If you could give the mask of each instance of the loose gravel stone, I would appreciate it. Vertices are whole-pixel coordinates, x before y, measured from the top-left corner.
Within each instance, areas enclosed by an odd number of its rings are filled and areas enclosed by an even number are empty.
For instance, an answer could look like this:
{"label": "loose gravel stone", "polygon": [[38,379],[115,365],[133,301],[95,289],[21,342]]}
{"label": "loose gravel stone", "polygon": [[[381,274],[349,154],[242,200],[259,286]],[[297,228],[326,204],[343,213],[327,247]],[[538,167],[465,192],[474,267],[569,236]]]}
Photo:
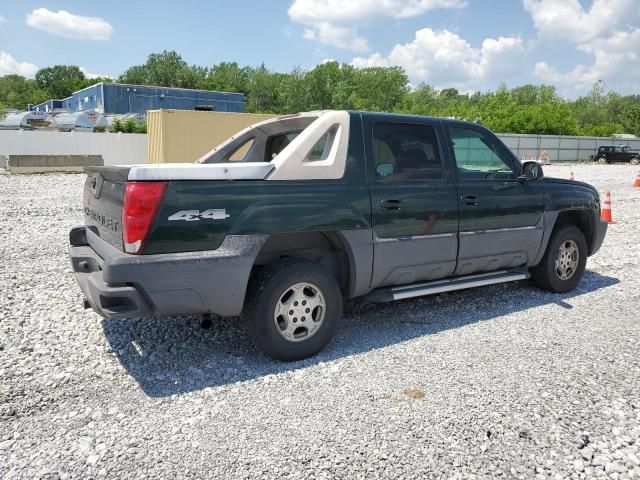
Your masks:
{"label": "loose gravel stone", "polygon": [[640,190],[631,186],[638,167],[590,164],[545,166],[546,175],[587,181],[612,194],[614,219],[601,251],[588,261],[586,275],[576,291],[562,295],[545,294],[525,281],[381,305],[349,302],[336,342],[317,357],[289,364],[276,362],[250,347],[235,319],[221,319],[205,330],[194,317],[135,318],[104,320],[81,306],[82,296],[72,276],[67,255],[68,229],[82,223],[82,175],[0,176],[0,478],[281,478],[285,479],[364,478],[640,478]]}

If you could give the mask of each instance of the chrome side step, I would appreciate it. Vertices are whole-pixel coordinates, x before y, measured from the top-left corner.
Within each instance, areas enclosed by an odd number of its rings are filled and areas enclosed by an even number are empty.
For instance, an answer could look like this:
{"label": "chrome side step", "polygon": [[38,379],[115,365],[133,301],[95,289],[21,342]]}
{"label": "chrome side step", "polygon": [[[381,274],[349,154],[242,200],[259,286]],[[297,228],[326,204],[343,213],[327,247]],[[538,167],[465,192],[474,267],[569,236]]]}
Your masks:
{"label": "chrome side step", "polygon": [[528,271],[518,270],[505,270],[493,272],[445,279],[387,288],[378,289],[373,291],[364,298],[367,301],[377,303],[404,299],[470,288],[527,279],[531,276]]}

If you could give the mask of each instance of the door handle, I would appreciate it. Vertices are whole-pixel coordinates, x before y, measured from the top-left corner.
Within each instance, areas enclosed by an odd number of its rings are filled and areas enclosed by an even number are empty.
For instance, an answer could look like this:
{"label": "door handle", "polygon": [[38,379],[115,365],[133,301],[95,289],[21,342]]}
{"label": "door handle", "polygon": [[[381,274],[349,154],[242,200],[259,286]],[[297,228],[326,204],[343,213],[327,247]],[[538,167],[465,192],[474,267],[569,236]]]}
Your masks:
{"label": "door handle", "polygon": [[479,202],[478,197],[474,195],[462,195],[461,198],[463,205],[468,206],[477,206]]}
{"label": "door handle", "polygon": [[402,204],[402,200],[398,199],[386,199],[381,201],[381,207],[383,210],[396,211],[401,209]]}

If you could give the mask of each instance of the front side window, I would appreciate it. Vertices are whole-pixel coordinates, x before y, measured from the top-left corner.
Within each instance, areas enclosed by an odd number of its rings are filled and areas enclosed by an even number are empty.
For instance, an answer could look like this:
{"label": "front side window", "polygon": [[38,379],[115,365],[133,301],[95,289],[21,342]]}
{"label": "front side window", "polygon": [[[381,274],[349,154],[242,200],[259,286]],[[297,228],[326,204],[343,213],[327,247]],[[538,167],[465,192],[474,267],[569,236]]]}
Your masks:
{"label": "front side window", "polygon": [[511,179],[516,177],[508,158],[508,154],[496,144],[495,138],[481,131],[464,127],[452,127],[450,131],[458,174],[460,179]]}
{"label": "front side window", "polygon": [[432,126],[419,124],[395,123],[382,123],[375,125],[373,132],[373,156],[375,164],[376,179],[381,182],[410,181],[420,181],[441,179],[443,174],[442,162],[435,130]]}

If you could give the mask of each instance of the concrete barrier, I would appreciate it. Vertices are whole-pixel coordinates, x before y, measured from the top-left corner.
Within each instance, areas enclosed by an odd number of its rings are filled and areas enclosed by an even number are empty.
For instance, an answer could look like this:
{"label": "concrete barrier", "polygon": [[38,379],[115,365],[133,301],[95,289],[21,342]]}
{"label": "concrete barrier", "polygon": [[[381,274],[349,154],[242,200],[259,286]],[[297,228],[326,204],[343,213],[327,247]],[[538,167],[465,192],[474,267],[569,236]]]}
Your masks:
{"label": "concrete barrier", "polygon": [[101,166],[105,164],[101,155],[9,155],[7,158],[7,170],[12,173],[35,173],[58,172],[82,172],[85,166]]}

